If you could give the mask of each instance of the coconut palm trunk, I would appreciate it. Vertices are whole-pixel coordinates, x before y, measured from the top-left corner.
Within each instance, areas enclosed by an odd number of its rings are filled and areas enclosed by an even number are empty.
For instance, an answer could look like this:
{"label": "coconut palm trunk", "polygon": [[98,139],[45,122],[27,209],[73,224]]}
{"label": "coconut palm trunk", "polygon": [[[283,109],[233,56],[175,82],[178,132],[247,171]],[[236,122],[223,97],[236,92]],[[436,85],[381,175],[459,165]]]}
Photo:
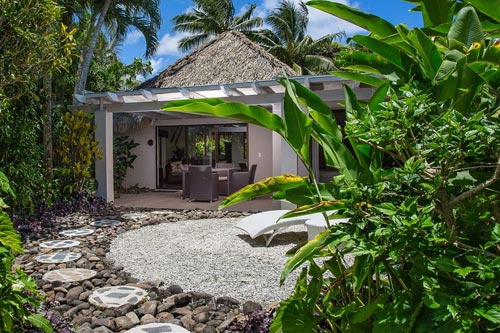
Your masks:
{"label": "coconut palm trunk", "polygon": [[52,129],[52,74],[50,71],[45,74],[43,82],[43,88],[45,95],[45,106],[44,104],[45,111],[43,131],[43,142],[45,153],[45,159],[44,163],[47,177],[52,179],[53,175],[53,152]]}
{"label": "coconut palm trunk", "polygon": [[[91,62],[96,44],[107,13],[112,1],[113,0],[105,0],[97,21],[95,26],[89,24],[89,30],[92,33],[91,38],[88,44],[82,48],[77,74],[77,81],[75,85],[74,91],[74,95],[82,95],[85,89]],[[77,104],[78,102],[74,96],[74,103]]]}

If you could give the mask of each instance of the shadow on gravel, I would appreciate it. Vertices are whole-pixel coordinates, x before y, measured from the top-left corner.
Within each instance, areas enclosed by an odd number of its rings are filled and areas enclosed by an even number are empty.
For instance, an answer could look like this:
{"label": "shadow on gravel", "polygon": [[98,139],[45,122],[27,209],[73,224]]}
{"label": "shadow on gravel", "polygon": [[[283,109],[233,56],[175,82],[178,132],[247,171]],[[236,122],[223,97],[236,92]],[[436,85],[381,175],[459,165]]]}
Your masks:
{"label": "shadow on gravel", "polygon": [[[307,241],[307,231],[289,231],[287,232],[283,232],[276,235],[271,242],[268,247],[280,246],[287,245],[296,245],[302,242]],[[266,247],[264,237],[260,236],[253,240],[249,235],[245,234],[238,234],[237,236],[242,240],[249,244],[251,246],[255,248],[259,247]]]}

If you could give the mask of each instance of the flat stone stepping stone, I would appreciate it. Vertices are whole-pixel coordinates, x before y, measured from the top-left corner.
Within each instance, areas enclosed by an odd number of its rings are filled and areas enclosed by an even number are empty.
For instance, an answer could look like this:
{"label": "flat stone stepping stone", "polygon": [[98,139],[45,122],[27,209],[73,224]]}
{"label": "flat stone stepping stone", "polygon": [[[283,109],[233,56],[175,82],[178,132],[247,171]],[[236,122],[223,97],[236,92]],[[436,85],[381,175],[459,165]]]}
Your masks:
{"label": "flat stone stepping stone", "polygon": [[67,240],[64,239],[60,240],[55,240],[44,242],[38,245],[42,248],[59,249],[68,248],[80,245],[80,241],[72,240]]}
{"label": "flat stone stepping stone", "polygon": [[59,234],[64,236],[71,237],[86,236],[91,234],[94,233],[94,230],[90,229],[69,229],[67,230],[66,230],[59,232]]}
{"label": "flat stone stepping stone", "polygon": [[128,220],[135,220],[147,218],[147,215],[143,213],[129,213],[121,215],[122,218]]}
{"label": "flat stone stepping stone", "polygon": [[50,271],[43,275],[43,279],[49,281],[72,282],[80,281],[92,278],[96,275],[97,272],[92,270],[87,269],[71,268],[67,268],[63,269],[55,270]]}
{"label": "flat stone stepping stone", "polygon": [[96,227],[110,227],[119,225],[123,222],[116,220],[98,220],[93,222],[90,224]]}
{"label": "flat stone stepping stone", "polygon": [[182,327],[174,324],[164,323],[149,323],[151,324],[140,325],[126,331],[125,333],[168,333],[189,333],[191,332]]}
{"label": "flat stone stepping stone", "polygon": [[158,210],[154,211],[151,211],[150,214],[157,215],[168,215],[172,213],[171,211],[165,211]]}
{"label": "flat stone stepping stone", "polygon": [[92,304],[98,306],[107,308],[118,307],[123,305],[130,304],[134,305],[138,303],[147,295],[147,291],[141,288],[130,286],[122,285],[124,286],[118,286],[106,287],[100,288],[96,290],[89,296],[88,301]]}
{"label": "flat stone stepping stone", "polygon": [[50,264],[55,263],[61,263],[78,260],[82,255],[81,253],[69,252],[58,252],[56,253],[46,254],[36,257],[36,260],[41,263],[46,263]]}

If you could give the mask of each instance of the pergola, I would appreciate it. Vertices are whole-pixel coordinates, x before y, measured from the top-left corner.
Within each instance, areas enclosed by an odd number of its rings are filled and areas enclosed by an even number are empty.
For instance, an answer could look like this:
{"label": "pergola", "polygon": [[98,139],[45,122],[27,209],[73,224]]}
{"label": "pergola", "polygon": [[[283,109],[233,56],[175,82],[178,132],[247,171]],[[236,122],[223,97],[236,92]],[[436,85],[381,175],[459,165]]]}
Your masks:
{"label": "pergola", "polygon": [[[283,112],[283,105],[284,87],[278,83],[278,79],[271,80],[231,83],[218,85],[208,85],[185,87],[144,89],[134,91],[90,93],[75,96],[80,104],[72,107],[95,113],[96,138],[103,153],[103,159],[96,161],[96,176],[98,184],[97,195],[104,198],[108,201],[114,201],[113,184],[113,113],[139,113],[143,116],[152,119],[171,121],[193,119],[205,116],[172,112],[164,112],[160,108],[168,102],[187,99],[220,98],[228,101],[244,103],[250,105],[260,105],[265,107],[275,114],[282,116]],[[328,104],[332,110],[341,108],[340,103],[344,100],[342,85],[346,84],[353,88],[360,99],[369,99],[373,92],[373,88],[360,86],[358,83],[330,75],[317,75],[313,76],[299,76],[290,78],[297,81],[314,92]],[[288,173],[297,174],[297,157],[288,145],[279,135],[273,132],[273,175]]]}

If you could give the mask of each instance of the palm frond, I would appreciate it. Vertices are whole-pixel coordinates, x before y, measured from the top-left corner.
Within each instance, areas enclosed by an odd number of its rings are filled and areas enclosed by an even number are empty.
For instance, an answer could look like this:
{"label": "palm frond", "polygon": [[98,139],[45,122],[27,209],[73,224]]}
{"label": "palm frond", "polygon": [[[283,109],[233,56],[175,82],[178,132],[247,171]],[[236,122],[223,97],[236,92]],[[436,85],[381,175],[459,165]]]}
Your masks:
{"label": "palm frond", "polygon": [[183,52],[185,52],[191,49],[199,46],[210,39],[212,36],[208,34],[199,34],[197,35],[193,35],[185,37],[180,40],[178,44],[179,49]]}

